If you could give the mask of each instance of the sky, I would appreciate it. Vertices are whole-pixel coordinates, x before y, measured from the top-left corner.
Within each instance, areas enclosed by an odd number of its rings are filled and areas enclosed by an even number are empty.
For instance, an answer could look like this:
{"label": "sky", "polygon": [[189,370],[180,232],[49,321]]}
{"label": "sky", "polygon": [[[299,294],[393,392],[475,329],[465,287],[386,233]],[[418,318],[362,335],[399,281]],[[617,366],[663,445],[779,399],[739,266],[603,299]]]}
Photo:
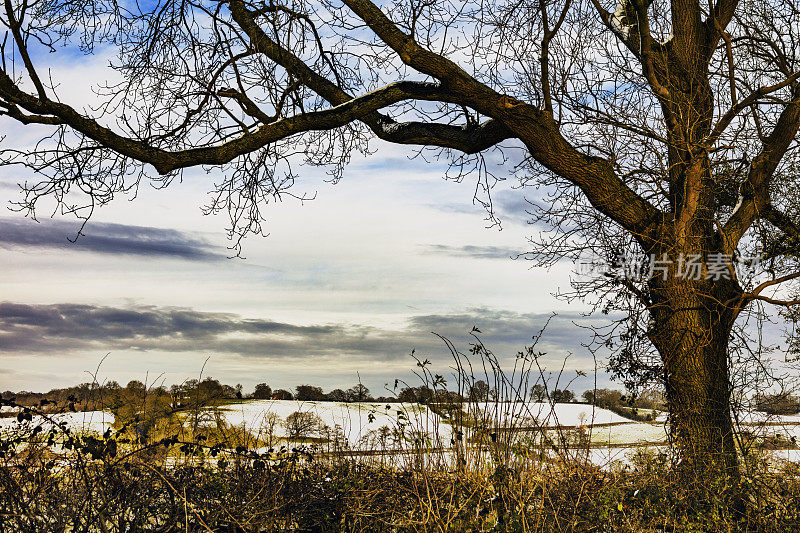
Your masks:
{"label": "sky", "polygon": [[[597,323],[550,294],[568,286],[572,263],[541,270],[516,255],[525,252],[531,228],[525,222],[524,193],[503,182],[493,194],[503,228],[486,228],[485,211],[471,203],[472,185],[442,181],[443,168],[411,160],[403,154],[377,155],[353,164],[338,185],[327,184],[317,168],[303,168],[304,185],[317,194],[315,201],[269,206],[267,237],[251,236],[243,244],[243,258],[230,258],[224,217],[203,216],[200,210],[211,176],[195,174],[165,190],[142,189],[135,200],[120,199],[99,210],[84,229],[85,234],[72,244],[78,225],[73,219],[40,213],[37,223],[9,210],[0,217],[0,260],[5,267],[0,286],[0,381],[4,390],[41,390],[86,381],[96,372],[98,380],[160,380],[168,384],[203,375],[251,388],[260,381],[282,388],[306,382],[328,388],[350,386],[360,379],[375,392],[397,377],[406,377],[415,364],[409,355],[413,349],[441,366],[450,364],[447,348],[433,332],[447,336],[466,351],[471,328],[478,327],[486,344],[502,357],[524,348],[556,311],[539,346],[548,353],[546,366],[557,369],[570,351],[567,369],[593,370],[594,364],[579,342],[583,334],[572,322]],[[6,176],[0,189],[4,205],[15,198],[13,176]]]}
{"label": "sky", "polygon": [[[182,179],[159,191],[145,182],[137,191],[98,209],[75,241],[81,222],[41,204],[35,220],[13,210],[13,202],[22,199],[17,184],[36,177],[17,168],[0,168],[0,390],[47,390],[89,381],[126,383],[134,378],[150,385],[169,385],[193,378],[210,377],[251,390],[262,381],[277,389],[310,383],[328,390],[364,383],[375,396],[391,394],[395,378],[419,386],[414,357],[430,360],[432,369],[450,379],[452,358],[442,336],[467,353],[473,328],[510,371],[516,356],[548,324],[536,347],[545,376],[558,377],[578,393],[594,386],[623,388],[609,379],[602,353],[596,359],[585,346],[591,339],[590,327],[607,325],[609,316],[588,316],[585,304],[557,299],[553,293],[567,290],[578,269],[566,260],[547,269],[533,267],[524,255],[540,228],[529,224],[528,201],[536,192],[512,178],[513,159],[494,169],[501,180],[491,193],[500,226],[487,223],[485,210],[474,202],[475,179],[445,180],[447,163],[415,156],[415,149],[374,141],[371,156],[355,156],[338,184],[330,184],[323,168],[299,167],[294,193],[315,198],[304,202],[288,199],[265,207],[267,236],[250,236],[243,242],[242,257],[231,258],[226,215],[204,216],[201,209],[221,171],[187,170]],[[50,72],[62,100],[81,110],[98,103],[91,87],[115,81],[102,50],[90,58],[53,55]],[[48,132],[45,126],[22,126],[0,116],[1,147],[26,147]]]}
{"label": "sky", "polygon": [[[383,385],[401,377],[414,386],[412,351],[432,361],[435,368],[448,372],[450,354],[438,334],[451,339],[459,349],[468,350],[473,326],[496,355],[509,361],[550,321],[538,346],[545,371],[564,369],[567,381],[579,370],[590,374],[576,383],[577,389],[591,388],[598,363],[582,345],[590,336],[582,326],[603,323],[604,318],[583,316],[584,306],[557,300],[552,294],[568,287],[576,266],[565,262],[547,270],[535,268],[522,257],[536,228],[527,224],[526,197],[531,191],[516,187],[513,178],[497,184],[492,200],[503,227],[488,227],[485,210],[473,202],[475,183],[468,178],[461,183],[443,180],[447,165],[412,157],[415,150],[375,141],[373,156],[354,158],[338,185],[327,183],[323,168],[301,167],[295,192],[316,197],[310,202],[287,201],[267,207],[266,237],[252,236],[245,240],[241,258],[231,258],[225,216],[203,216],[201,209],[218,174],[193,169],[163,191],[144,184],[134,197],[120,197],[95,213],[75,243],[79,222],[67,216],[53,215],[43,203],[35,221],[11,209],[20,196],[17,184],[33,177],[16,168],[0,168],[0,265],[0,390],[46,390],[93,380],[126,383],[132,379],[167,385],[206,375],[230,384],[241,383],[246,392],[261,382],[286,389],[305,382],[328,390],[364,382],[376,396],[386,393]],[[51,72],[63,100],[79,108],[97,103],[90,87],[111,77],[102,54],[89,60],[54,60]],[[44,130],[0,119],[6,147],[33,143]],[[608,383],[607,375],[599,374],[600,384]]]}

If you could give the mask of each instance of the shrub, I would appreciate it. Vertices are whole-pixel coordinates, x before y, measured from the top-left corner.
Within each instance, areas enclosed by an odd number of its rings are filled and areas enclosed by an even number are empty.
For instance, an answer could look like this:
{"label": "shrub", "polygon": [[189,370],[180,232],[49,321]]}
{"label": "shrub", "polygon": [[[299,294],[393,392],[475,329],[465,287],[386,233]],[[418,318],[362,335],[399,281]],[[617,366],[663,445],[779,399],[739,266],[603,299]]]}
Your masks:
{"label": "shrub", "polygon": [[296,411],[287,416],[285,422],[285,426],[287,430],[287,436],[291,439],[305,439],[316,436],[319,431],[324,425],[320,417],[310,412]]}
{"label": "shrub", "polygon": [[800,413],[800,397],[785,393],[778,393],[780,394],[759,395],[755,397],[754,401],[756,409],[765,413],[775,415],[790,415]]}

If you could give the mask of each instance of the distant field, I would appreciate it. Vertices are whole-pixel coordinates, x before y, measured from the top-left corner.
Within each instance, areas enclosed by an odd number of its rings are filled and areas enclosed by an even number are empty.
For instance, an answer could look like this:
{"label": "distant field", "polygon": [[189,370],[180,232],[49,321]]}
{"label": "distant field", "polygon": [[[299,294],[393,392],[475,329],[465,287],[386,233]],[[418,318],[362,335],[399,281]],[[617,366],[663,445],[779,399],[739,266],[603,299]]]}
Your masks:
{"label": "distant field", "polygon": [[[565,450],[583,451],[583,457],[600,466],[611,466],[614,461],[624,465],[639,448],[658,450],[666,446],[667,438],[664,413],[660,414],[655,422],[635,422],[610,411],[584,404],[510,403],[476,403],[458,410],[404,403],[352,403],[281,400],[246,400],[179,414],[183,424],[195,423],[202,428],[223,427],[249,433],[262,445],[259,452],[301,445],[312,447],[319,453],[340,453],[355,457],[402,455],[414,451],[451,453],[457,442],[468,448],[477,448],[487,439],[506,439],[510,446],[540,448],[554,445]],[[750,413],[742,417],[742,428],[773,444],[770,451],[776,459],[800,461],[800,453],[792,439],[800,439],[800,416],[767,416],[762,413]],[[53,415],[47,420],[35,415],[31,421],[18,422],[14,416],[0,417],[0,432],[7,433],[40,425],[46,430],[55,423],[77,432],[101,433],[115,426],[114,416],[110,412],[88,411]],[[306,425],[294,427],[289,421],[294,412],[307,414],[300,420]]]}

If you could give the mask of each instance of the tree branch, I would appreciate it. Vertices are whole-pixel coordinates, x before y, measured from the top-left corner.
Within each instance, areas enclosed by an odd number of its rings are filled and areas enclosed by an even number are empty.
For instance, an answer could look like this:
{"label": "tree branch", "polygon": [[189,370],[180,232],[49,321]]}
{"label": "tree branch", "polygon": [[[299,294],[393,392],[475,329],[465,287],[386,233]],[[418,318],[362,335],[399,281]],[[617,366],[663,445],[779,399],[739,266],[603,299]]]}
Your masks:
{"label": "tree branch", "polygon": [[376,110],[407,99],[441,100],[444,96],[436,85],[422,82],[398,82],[325,110],[304,113],[262,125],[254,132],[247,132],[235,139],[219,145],[196,148],[172,152],[153,147],[143,141],[124,137],[90,119],[83,116],[67,105],[50,101],[44,102],[18,89],[4,72],[0,72],[0,97],[40,115],[50,115],[60,122],[128,157],[153,165],[160,174],[167,174],[177,169],[204,164],[225,164],[240,155],[252,152],[270,143],[296,134],[314,130],[327,130],[342,126]]}
{"label": "tree branch", "polygon": [[362,19],[378,38],[392,49],[399,56],[402,61],[416,70],[440,80],[444,87],[457,87],[463,95],[465,89],[494,92],[476,80],[452,61],[421,46],[410,36],[401,31],[375,4],[368,0],[343,0],[344,4],[348,6],[358,17]]}
{"label": "tree branch", "polygon": [[420,46],[409,36],[400,31],[377,6],[368,0],[344,0],[345,4],[368,25],[379,38],[397,53],[404,62],[420,72],[442,80],[443,89],[454,93],[454,99],[500,121],[524,142],[535,159],[549,169],[579,187],[594,206],[631,232],[638,238],[650,238],[653,231],[661,222],[661,212],[628,187],[615,173],[607,160],[582,154],[563,138],[551,115],[531,105],[500,94],[476,80],[451,61]]}
{"label": "tree branch", "polygon": [[[381,139],[399,144],[423,144],[455,149],[467,153],[477,153],[513,136],[513,134],[496,121],[490,120],[477,127],[465,127],[417,122],[399,123],[393,119],[376,111],[359,118]],[[339,105],[350,100],[354,97],[334,83],[312,70],[298,57],[272,40],[254,20],[255,14],[247,10],[241,0],[233,0],[230,5],[234,21],[244,30],[250,40],[250,44],[254,51],[262,53],[298,78],[301,82],[333,105]]]}
{"label": "tree branch", "polygon": [[710,52],[714,50],[720,38],[724,37],[724,32],[734,15],[737,6],[740,0],[717,0],[709,16],[705,22],[709,43],[708,48]]}
{"label": "tree branch", "polygon": [[45,100],[48,98],[43,85],[35,69],[27,49],[26,44],[21,32],[21,24],[16,18],[11,0],[5,0],[4,3],[6,14],[8,18],[8,23],[18,50],[28,73],[36,89],[40,99]]}
{"label": "tree branch", "polygon": [[708,136],[705,145],[711,147],[727,127],[739,113],[757,103],[759,99],[792,84],[800,78],[800,72],[797,72],[779,83],[769,86],[764,86],[754,91],[745,98],[734,105],[720,118],[713,130]]}
{"label": "tree branch", "polygon": [[[485,130],[494,131],[497,139],[517,137],[523,140],[536,160],[579,187],[596,207],[639,237],[651,232],[660,223],[661,213],[627,186],[615,173],[607,160],[582,154],[564,139],[552,117],[533,106],[498,93],[470,76],[453,62],[420,46],[388,19],[378,7],[368,0],[345,0],[345,4],[370,27],[377,36],[398,54],[405,63],[423,73],[442,80],[441,89],[451,101],[468,106],[498,121],[496,125],[490,121],[485,126]],[[251,45],[291,72],[318,94],[334,104],[351,98],[343,89],[313,71],[298,58],[272,41],[255,22],[241,0],[232,0],[230,5],[234,19],[251,39]],[[460,143],[449,142],[456,133],[453,127],[425,127],[422,138],[434,145],[451,147],[456,144],[466,152],[482,146],[489,146],[489,138],[478,144],[464,140]],[[387,119],[377,114],[360,118],[380,137],[395,142],[405,143],[409,140],[400,136],[399,132],[419,132],[420,125],[394,126],[384,129]],[[474,129],[465,136],[475,139],[477,133]],[[435,134],[448,133],[443,138]]]}
{"label": "tree branch", "polygon": [[787,307],[798,305],[800,305],[800,299],[786,300],[776,299],[759,295],[746,296],[748,297],[746,299],[750,301],[757,300],[776,305]]}
{"label": "tree branch", "polygon": [[727,253],[732,253],[739,241],[754,221],[763,216],[770,204],[769,193],[769,183],[781,159],[800,129],[800,86],[796,85],[792,93],[792,101],[786,105],[779,117],[776,125],[771,134],[764,140],[760,153],[753,160],[747,178],[740,188],[738,205],[722,229],[722,235]]}

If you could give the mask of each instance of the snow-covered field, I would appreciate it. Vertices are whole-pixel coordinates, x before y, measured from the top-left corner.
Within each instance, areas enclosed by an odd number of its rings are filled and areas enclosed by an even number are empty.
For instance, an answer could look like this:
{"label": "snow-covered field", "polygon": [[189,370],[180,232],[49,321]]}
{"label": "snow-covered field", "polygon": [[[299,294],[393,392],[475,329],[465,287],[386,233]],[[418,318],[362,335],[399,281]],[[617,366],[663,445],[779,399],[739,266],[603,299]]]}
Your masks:
{"label": "snow-covered field", "polygon": [[[221,414],[227,424],[245,429],[255,434],[271,431],[275,438],[288,441],[286,418],[294,412],[306,412],[315,414],[325,429],[308,436],[329,439],[337,434],[342,441],[343,447],[352,451],[409,450],[413,442],[422,443],[423,447],[448,447],[452,445],[453,429],[446,418],[440,416],[427,407],[416,404],[396,404],[283,401],[275,400],[253,400],[225,407]],[[629,464],[634,455],[644,450],[655,452],[664,449],[667,438],[664,412],[652,422],[634,422],[611,411],[584,404],[511,403],[497,404],[489,402],[474,404],[466,409],[468,419],[530,435],[541,429],[557,443],[561,438],[574,440],[577,432],[583,432],[591,447],[588,458],[593,464],[608,467],[614,464]],[[800,416],[769,416],[755,412],[742,420],[754,433],[764,437],[779,435],[789,439],[794,435],[800,442]],[[771,453],[777,461],[800,461],[800,450],[778,450]],[[465,431],[466,439],[473,433],[468,427]]]}
{"label": "snow-covered field", "polygon": [[87,411],[85,412],[71,412],[42,416],[33,416],[31,421],[18,422],[15,417],[8,417],[0,418],[0,433],[6,433],[17,430],[26,431],[41,425],[43,430],[48,431],[55,425],[67,427],[76,432],[95,433],[102,433],[114,425],[114,414],[102,411]]}
{"label": "snow-covered field", "polygon": [[469,408],[471,412],[478,413],[495,425],[508,426],[522,426],[533,425],[549,427],[554,426],[574,426],[621,423],[630,422],[630,420],[608,410],[585,404],[559,403],[553,405],[539,402],[491,403],[479,402]]}
{"label": "snow-covered field", "polygon": [[663,423],[650,424],[650,423],[629,422],[619,425],[609,426],[591,427],[591,442],[595,445],[625,445],[645,443],[662,443],[667,440],[666,429]]}
{"label": "snow-covered field", "polygon": [[[215,416],[204,417],[206,425],[224,421],[226,426],[244,430],[275,446],[295,442],[317,444],[320,450],[342,450],[357,454],[377,454],[435,448],[451,449],[457,435],[444,411],[416,404],[400,403],[350,403],[272,400],[251,400],[218,407]],[[465,422],[463,443],[474,443],[480,428],[500,428],[504,435],[514,434],[516,442],[540,442],[543,432],[554,442],[566,442],[590,447],[588,458],[592,463],[602,466],[630,463],[632,456],[641,451],[663,449],[667,439],[665,420],[661,415],[653,422],[635,422],[610,411],[583,404],[551,404],[533,403],[481,403],[465,408],[462,418]],[[30,429],[39,425],[46,431],[56,422],[79,432],[102,433],[114,424],[113,414],[100,411],[53,414],[52,421],[36,416],[20,425],[14,417],[0,418],[0,433],[6,434],[17,429]],[[762,437],[771,438],[777,436],[785,442],[794,438],[800,442],[800,416],[766,416],[762,412],[740,416],[743,427]],[[288,418],[296,412],[312,414],[313,423],[300,434],[292,436]],[[776,461],[800,461],[800,448],[770,452]]]}
{"label": "snow-covered field", "polygon": [[[408,450],[421,442],[424,447],[450,447],[453,443],[453,428],[445,418],[438,415],[427,407],[415,404],[393,404],[281,401],[262,400],[245,402],[225,407],[221,415],[226,423],[263,437],[267,432],[272,437],[288,441],[287,417],[294,412],[313,413],[325,429],[306,436],[330,439],[333,434],[339,435],[346,449],[353,451]],[[518,434],[520,440],[536,441],[542,430],[555,442],[576,439],[577,431],[582,431],[593,447],[600,448],[592,451],[591,460],[601,465],[616,460],[624,460],[631,446],[666,442],[666,431],[663,423],[644,423],[634,422],[608,410],[581,404],[557,404],[553,406],[545,403],[509,404],[480,403],[467,408],[466,418],[479,427],[505,428]],[[465,442],[477,433],[471,426],[464,429]]]}
{"label": "snow-covered field", "polygon": [[323,402],[276,400],[255,400],[223,407],[223,414],[226,424],[247,430],[256,435],[271,432],[277,438],[285,439],[290,436],[285,419],[295,412],[311,413],[319,417],[320,426],[305,437],[325,438],[337,435],[346,442],[346,447],[352,449],[374,449],[382,434],[387,441],[384,447],[402,447],[402,443],[395,442],[400,433],[409,437],[424,436],[428,446],[448,445],[451,438],[451,426],[447,424],[435,413],[426,407],[414,404],[390,403],[392,404]]}
{"label": "snow-covered field", "polygon": [[[362,448],[372,435],[384,428],[425,433],[429,441],[449,442],[452,436],[452,427],[447,421],[425,406],[414,404],[397,404],[283,401],[279,400],[259,400],[223,407],[225,423],[257,433],[269,428],[280,438],[287,438],[286,418],[293,412],[308,412],[318,416],[322,425],[341,432],[352,449]],[[483,422],[484,426],[518,429],[530,431],[539,428],[594,426],[593,440],[626,443],[642,440],[647,441],[664,440],[663,425],[657,426],[633,422],[611,411],[582,404],[557,404],[552,407],[547,403],[509,404],[480,403],[467,409],[469,418]]]}

